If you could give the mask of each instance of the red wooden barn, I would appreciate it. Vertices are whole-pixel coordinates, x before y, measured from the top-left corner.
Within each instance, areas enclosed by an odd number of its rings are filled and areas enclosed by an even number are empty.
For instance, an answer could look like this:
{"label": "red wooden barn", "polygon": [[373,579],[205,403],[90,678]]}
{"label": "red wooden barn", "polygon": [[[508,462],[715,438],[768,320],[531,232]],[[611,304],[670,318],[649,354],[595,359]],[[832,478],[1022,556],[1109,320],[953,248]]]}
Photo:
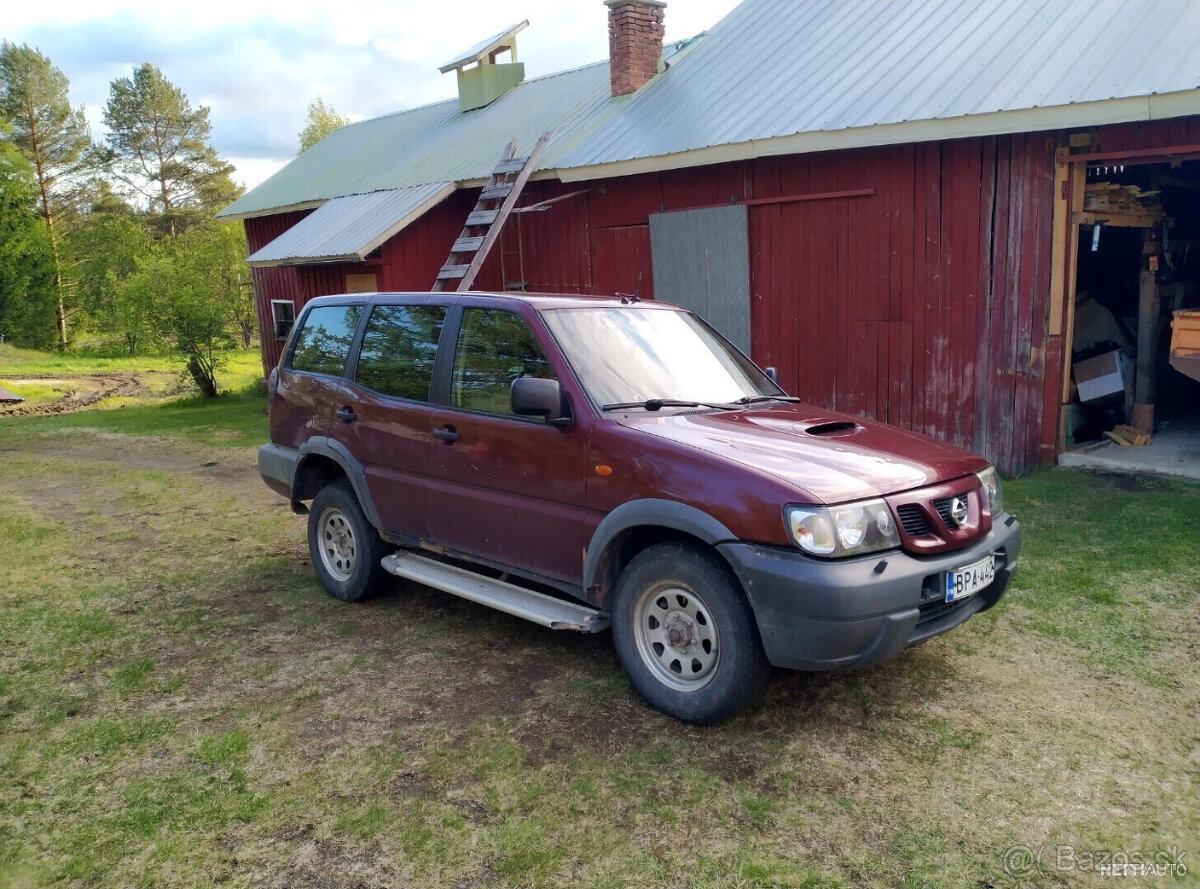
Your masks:
{"label": "red wooden barn", "polygon": [[[265,366],[273,365],[295,312],[312,297],[351,290],[428,290],[505,145],[515,136],[526,149],[545,131],[552,137],[519,203],[474,287],[588,293],[630,292],[692,306],[764,366],[775,366],[786,389],[820,405],[917,429],[982,452],[1010,474],[1055,460],[1094,407],[1079,404],[1071,371],[1073,349],[1123,347],[1131,358],[1165,366],[1167,348],[1152,337],[1137,345],[1138,273],[1154,265],[1160,329],[1170,310],[1196,304],[1200,166],[1200,5],[1191,0],[1057,2],[1051,0],[746,0],[709,32],[663,47],[663,3],[653,0],[609,0],[610,60],[527,81],[514,42],[525,22],[472,48],[442,70],[457,70],[460,98],[346,126],[326,138],[221,213],[245,221],[258,300]],[[1160,416],[1200,419],[1195,383],[1164,370],[1157,381]]]}

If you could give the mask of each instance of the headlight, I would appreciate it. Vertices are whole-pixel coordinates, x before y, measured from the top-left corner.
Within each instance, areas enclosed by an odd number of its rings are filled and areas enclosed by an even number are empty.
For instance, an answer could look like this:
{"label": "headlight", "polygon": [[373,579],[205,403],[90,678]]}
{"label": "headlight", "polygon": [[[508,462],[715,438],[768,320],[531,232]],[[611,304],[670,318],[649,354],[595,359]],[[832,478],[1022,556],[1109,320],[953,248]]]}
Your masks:
{"label": "headlight", "polygon": [[884,500],[871,500],[831,507],[801,506],[790,506],[784,511],[788,530],[794,543],[810,555],[836,557],[859,555],[897,547],[901,544],[890,510]]}
{"label": "headlight", "polygon": [[999,476],[994,467],[990,467],[983,471],[976,474],[987,495],[990,514],[995,516],[1002,512],[1004,507],[1003,496]]}

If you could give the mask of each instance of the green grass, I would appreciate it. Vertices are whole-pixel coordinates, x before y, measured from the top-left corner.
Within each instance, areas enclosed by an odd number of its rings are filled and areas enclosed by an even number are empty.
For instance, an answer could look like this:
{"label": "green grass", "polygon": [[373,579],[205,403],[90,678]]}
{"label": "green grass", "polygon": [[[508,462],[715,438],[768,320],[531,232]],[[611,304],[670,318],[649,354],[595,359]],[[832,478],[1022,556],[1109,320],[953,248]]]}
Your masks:
{"label": "green grass", "polygon": [[97,431],[138,436],[165,436],[185,441],[229,447],[243,447],[269,440],[266,397],[254,388],[248,392],[224,394],[215,399],[192,396],[161,402],[43,417],[22,418],[20,422],[26,434],[43,435],[52,431],[77,430],[81,432]]}
{"label": "green grass", "polygon": [[[0,379],[7,375],[35,374],[40,375],[67,374],[151,372],[176,373],[183,369],[184,363],[180,357],[173,355],[101,355],[85,350],[67,350],[63,352],[44,352],[19,348],[9,344],[0,344]],[[222,368],[218,372],[218,379],[224,388],[239,389],[262,377],[261,355],[258,349],[253,347],[225,352]]]}
{"label": "green grass", "polygon": [[1196,607],[1200,578],[1197,543],[1200,526],[1200,495],[1194,485],[1151,479],[1115,482],[1099,476],[1043,473],[1007,483],[1007,493],[1022,516],[1025,541],[1023,560],[1037,569],[1020,573],[1016,585],[1017,613],[1022,624],[1041,637],[1068,645],[1076,658],[1097,670],[1156,684],[1175,682],[1187,664],[1172,654],[1180,641],[1176,619]]}
{"label": "green grass", "polygon": [[[171,355],[141,356],[98,356],[84,351],[36,352],[0,343],[0,385],[33,404],[54,402],[74,391],[89,389],[87,375],[132,375],[142,380],[147,392],[140,396],[107,399],[96,406],[103,411],[160,402],[165,397],[176,398],[188,396],[196,391],[180,357]],[[256,348],[224,352],[216,376],[221,393],[259,393],[263,392],[261,355]]]}
{"label": "green grass", "polygon": [[608,637],[554,633],[418,587],[399,585],[383,598],[354,607],[328,598],[317,586],[304,550],[304,522],[256,479],[253,445],[265,437],[264,399],[243,395],[204,403],[188,400],[1,423],[0,570],[0,889],[41,886],[232,886],[745,887],[1111,887],[1113,880],[1095,870],[1005,872],[1004,851],[1018,845],[1038,849],[1157,851],[1173,847],[1200,856],[1195,706],[1200,694],[1194,651],[1200,596],[1196,551],[1200,488],[1047,471],[1007,484],[1009,503],[1026,530],[1021,567],[1012,591],[997,608],[891,662],[863,672],[776,676],[763,702],[724,725],[700,730],[671,721],[640,704],[618,669]]}
{"label": "green grass", "polygon": [[[217,399],[203,399],[181,374],[179,360],[171,357],[103,358],[78,353],[39,353],[0,344],[0,385],[29,399],[29,403],[52,403],[77,387],[70,379],[98,373],[119,373],[137,375],[149,387],[146,396],[107,399],[92,409],[55,415],[0,418],[14,440],[74,429],[82,434],[107,433],[142,436],[165,436],[184,441],[239,448],[268,440],[267,409],[259,352],[252,349],[228,353],[218,376],[223,392]],[[23,385],[10,384],[9,378],[62,373],[63,380],[46,383],[33,380]]]}

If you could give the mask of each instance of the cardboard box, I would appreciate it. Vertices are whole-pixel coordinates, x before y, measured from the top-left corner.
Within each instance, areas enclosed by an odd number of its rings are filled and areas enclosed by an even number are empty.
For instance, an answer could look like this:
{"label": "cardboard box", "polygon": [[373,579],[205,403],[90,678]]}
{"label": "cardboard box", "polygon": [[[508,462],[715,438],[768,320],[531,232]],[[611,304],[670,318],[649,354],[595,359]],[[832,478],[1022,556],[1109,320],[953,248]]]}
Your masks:
{"label": "cardboard box", "polygon": [[1124,396],[1129,362],[1119,350],[1114,350],[1073,364],[1073,376],[1078,389],[1079,400],[1083,403],[1096,403],[1117,395]]}

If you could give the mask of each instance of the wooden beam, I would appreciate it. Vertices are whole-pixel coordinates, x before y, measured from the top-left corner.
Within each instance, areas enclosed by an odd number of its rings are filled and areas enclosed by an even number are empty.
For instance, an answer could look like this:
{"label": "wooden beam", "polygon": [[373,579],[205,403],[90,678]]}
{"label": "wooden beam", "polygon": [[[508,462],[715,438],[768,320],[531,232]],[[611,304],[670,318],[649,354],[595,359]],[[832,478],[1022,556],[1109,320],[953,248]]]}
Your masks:
{"label": "wooden beam", "polygon": [[1187,159],[1200,154],[1200,145],[1194,144],[1154,149],[1137,149],[1086,155],[1078,155],[1079,159],[1085,161],[1090,166],[1110,166],[1124,162],[1124,166],[1134,163],[1159,163],[1179,159]]}
{"label": "wooden beam", "polygon": [[1155,393],[1156,348],[1158,340],[1159,317],[1161,306],[1154,274],[1143,267],[1139,279],[1139,298],[1135,386],[1134,403],[1140,405],[1150,405],[1154,403]]}
{"label": "wooden beam", "polygon": [[512,214],[518,214],[534,212],[542,212],[547,210],[556,203],[584,194],[592,190],[591,188],[585,188],[551,198],[526,206],[514,208]]}
{"label": "wooden beam", "polygon": [[[1066,305],[1066,318],[1063,334],[1063,373],[1061,401],[1064,405],[1070,402],[1070,396],[1076,296],[1078,268],[1078,253],[1080,234],[1079,225],[1070,225],[1068,232],[1066,255],[1067,259],[1065,299]],[[1086,166],[1080,161],[1070,163],[1070,202],[1068,208],[1072,215],[1083,210],[1086,182]]]}
{"label": "wooden beam", "polygon": [[1068,226],[1067,221],[1069,210],[1070,167],[1067,158],[1067,149],[1059,148],[1055,154],[1055,161],[1053,193],[1054,199],[1052,223],[1052,242],[1049,302],[1048,335],[1060,336],[1063,330],[1067,256]]}
{"label": "wooden beam", "polygon": [[1163,220],[1164,216],[1151,214],[1132,214],[1110,213],[1099,211],[1081,211],[1072,214],[1072,221],[1077,224],[1090,226],[1098,223],[1113,227],[1151,228],[1157,225]]}

